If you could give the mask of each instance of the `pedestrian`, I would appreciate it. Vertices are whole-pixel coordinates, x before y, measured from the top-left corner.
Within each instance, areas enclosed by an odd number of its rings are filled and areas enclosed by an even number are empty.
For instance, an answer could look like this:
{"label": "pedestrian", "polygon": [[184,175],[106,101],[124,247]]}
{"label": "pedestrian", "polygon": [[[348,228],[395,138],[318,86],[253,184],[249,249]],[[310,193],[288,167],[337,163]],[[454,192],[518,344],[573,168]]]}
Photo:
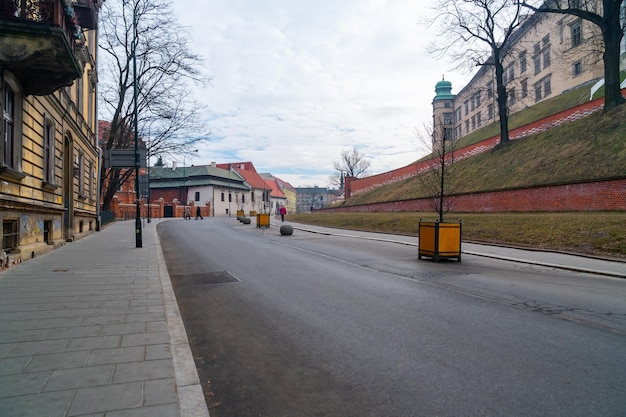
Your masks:
{"label": "pedestrian", "polygon": [[281,216],[281,221],[284,222],[285,216],[287,211],[284,205],[280,207],[279,212]]}
{"label": "pedestrian", "polygon": [[198,220],[198,218],[203,219],[202,215],[201,214],[201,207],[199,206],[197,206],[196,213],[196,218],[194,219]]}
{"label": "pedestrian", "polygon": [[185,206],[184,213],[184,219],[186,220],[191,218],[190,213],[190,208],[186,207]]}

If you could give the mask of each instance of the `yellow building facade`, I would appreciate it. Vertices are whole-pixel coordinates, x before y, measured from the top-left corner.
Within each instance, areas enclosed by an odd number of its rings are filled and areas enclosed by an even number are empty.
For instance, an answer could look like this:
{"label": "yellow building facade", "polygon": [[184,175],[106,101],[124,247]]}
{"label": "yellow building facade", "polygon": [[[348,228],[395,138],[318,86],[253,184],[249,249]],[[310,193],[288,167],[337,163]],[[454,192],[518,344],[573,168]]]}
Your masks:
{"label": "yellow building facade", "polygon": [[96,69],[97,47],[97,14],[101,0],[57,0],[50,2],[30,2],[19,0],[0,10],[0,103],[3,110],[0,132],[0,214],[2,237],[1,261],[5,264],[31,258],[67,241],[72,241],[95,231],[98,208],[97,176],[99,161],[97,142],[97,76]]}

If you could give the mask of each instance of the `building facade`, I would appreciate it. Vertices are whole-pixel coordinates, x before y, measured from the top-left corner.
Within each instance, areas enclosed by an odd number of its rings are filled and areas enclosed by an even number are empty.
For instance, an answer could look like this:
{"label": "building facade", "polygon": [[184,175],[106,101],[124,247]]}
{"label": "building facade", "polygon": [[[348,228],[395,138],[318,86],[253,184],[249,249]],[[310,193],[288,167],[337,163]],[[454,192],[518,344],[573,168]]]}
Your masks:
{"label": "building facade", "polygon": [[3,110],[0,132],[0,211],[2,238],[2,260],[27,259],[65,242],[77,239],[95,230],[98,203],[97,176],[99,161],[96,114],[97,92],[97,19],[101,0],[87,0],[32,2],[26,0],[0,1],[0,104]]}
{"label": "building facade", "polygon": [[[603,67],[601,51],[596,46],[600,36],[595,25],[574,16],[536,13],[523,18],[522,23],[512,37],[503,62],[504,70],[503,81],[507,90],[509,115],[581,86],[588,85],[590,89],[603,78]],[[433,126],[446,126],[446,138],[457,139],[498,120],[498,108],[496,100],[496,88],[494,65],[483,65],[466,86],[455,95],[451,94],[451,84],[447,81],[443,80],[436,84],[436,94],[433,100]]]}
{"label": "building facade", "polygon": [[251,198],[251,189],[240,175],[233,171],[220,168],[216,164],[184,167],[148,167],[149,177],[150,200],[152,205],[162,201],[165,206],[165,217],[182,217],[181,207],[208,207],[201,215],[228,216],[234,213]]}

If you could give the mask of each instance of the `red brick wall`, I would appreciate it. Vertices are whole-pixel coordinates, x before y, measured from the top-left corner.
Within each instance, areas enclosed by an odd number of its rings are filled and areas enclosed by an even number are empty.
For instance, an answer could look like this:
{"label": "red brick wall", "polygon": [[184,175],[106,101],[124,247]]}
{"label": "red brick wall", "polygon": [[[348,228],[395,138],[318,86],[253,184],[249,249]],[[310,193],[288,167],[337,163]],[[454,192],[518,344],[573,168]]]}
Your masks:
{"label": "red brick wall", "polygon": [[[512,130],[509,133],[511,140],[517,139],[541,132],[553,127],[585,117],[603,108],[605,98],[599,98],[532,123]],[[411,164],[395,170],[363,178],[346,178],[346,198],[360,194],[367,191],[412,177],[429,169],[432,161],[424,161],[416,164]],[[455,151],[455,160],[462,160],[493,148],[500,140],[498,135]]]}
{"label": "red brick wall", "polygon": [[[570,184],[479,193],[458,195],[453,197],[452,212],[529,212],[546,211],[550,212],[559,211],[626,211],[626,178],[602,181]],[[433,211],[432,199],[418,199],[374,204],[326,209],[322,211],[329,212],[369,212],[392,211]]]}

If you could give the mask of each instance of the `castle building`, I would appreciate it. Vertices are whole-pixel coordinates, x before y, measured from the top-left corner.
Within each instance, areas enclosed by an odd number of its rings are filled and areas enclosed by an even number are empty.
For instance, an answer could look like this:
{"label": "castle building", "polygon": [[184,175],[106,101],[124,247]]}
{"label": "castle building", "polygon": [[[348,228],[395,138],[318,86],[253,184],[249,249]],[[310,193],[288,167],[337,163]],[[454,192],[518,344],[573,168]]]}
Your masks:
{"label": "castle building", "polygon": [[26,259],[48,250],[56,245],[82,237],[95,230],[98,203],[97,180],[99,157],[97,142],[96,95],[97,80],[96,65],[98,13],[102,0],[53,0],[44,2],[16,1],[0,1],[0,106],[2,110],[2,123],[0,129],[0,213],[2,239],[1,261],[6,265],[7,260]]}
{"label": "castle building", "polygon": [[[602,85],[603,75],[603,67],[601,51],[594,47],[599,38],[598,28],[589,22],[575,16],[544,13],[536,13],[524,17],[523,21],[512,37],[503,65],[505,70],[503,81],[507,89],[509,115],[579,87],[588,85],[591,93],[595,84]],[[452,87],[450,82],[443,80],[437,83],[435,88],[436,94],[433,100],[433,127],[444,125],[447,133],[445,138],[458,139],[482,127],[498,120],[498,108],[496,100],[495,70],[493,65],[483,65],[466,85],[455,95],[451,93]]]}

